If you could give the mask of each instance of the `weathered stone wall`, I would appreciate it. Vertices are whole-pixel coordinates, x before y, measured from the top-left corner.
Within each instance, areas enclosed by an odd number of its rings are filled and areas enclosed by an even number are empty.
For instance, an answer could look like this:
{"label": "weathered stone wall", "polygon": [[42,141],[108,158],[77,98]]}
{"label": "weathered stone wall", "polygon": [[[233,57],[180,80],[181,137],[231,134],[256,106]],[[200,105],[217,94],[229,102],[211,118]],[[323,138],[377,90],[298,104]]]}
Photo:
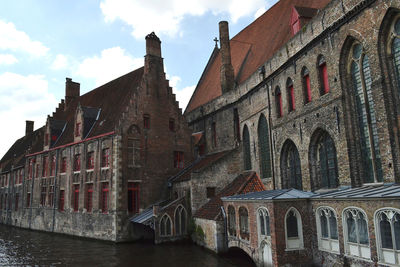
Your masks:
{"label": "weathered stone wall", "polygon": [[194,240],[196,244],[204,247],[217,253],[221,252],[225,252],[227,250],[224,223],[223,221],[219,221],[209,220],[198,218],[194,218],[194,222],[196,226],[201,228],[204,235],[203,237],[199,237],[198,234]]}

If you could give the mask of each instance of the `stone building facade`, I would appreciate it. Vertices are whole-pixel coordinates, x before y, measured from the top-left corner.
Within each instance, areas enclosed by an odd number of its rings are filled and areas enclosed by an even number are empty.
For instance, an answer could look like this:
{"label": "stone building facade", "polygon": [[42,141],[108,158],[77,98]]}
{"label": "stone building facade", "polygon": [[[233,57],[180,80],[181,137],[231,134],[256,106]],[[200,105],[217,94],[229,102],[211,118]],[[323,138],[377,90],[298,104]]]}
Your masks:
{"label": "stone building facade", "polygon": [[165,76],[161,54],[161,42],[153,32],[146,37],[146,53],[144,67],[135,70],[85,94],[80,96],[80,85],[67,77],[65,98],[48,118],[45,126],[33,132],[33,122],[27,122],[27,133],[13,145],[1,161],[0,222],[26,228],[114,241],[125,241],[139,238],[147,232],[133,229],[130,218],[159,200],[168,196],[167,185],[167,178],[178,172],[191,160],[191,132],[187,125],[170,86]]}

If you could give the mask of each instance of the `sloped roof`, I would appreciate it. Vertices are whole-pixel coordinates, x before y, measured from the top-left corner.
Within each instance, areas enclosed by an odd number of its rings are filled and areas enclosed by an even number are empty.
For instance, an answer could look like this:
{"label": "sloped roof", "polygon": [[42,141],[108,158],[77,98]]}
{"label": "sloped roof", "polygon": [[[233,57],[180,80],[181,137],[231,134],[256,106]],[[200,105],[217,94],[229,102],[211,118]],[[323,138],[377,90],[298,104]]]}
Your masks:
{"label": "sloped roof", "polygon": [[221,199],[225,201],[246,200],[272,200],[277,199],[275,200],[292,199],[306,199],[311,197],[315,195],[314,193],[310,192],[301,191],[296,189],[281,189],[279,190],[270,190],[250,193],[226,197],[225,197]]}
{"label": "sloped roof", "polygon": [[169,179],[170,182],[179,182],[183,181],[190,180],[191,176],[191,173],[197,171],[210,165],[216,162],[216,161],[229,154],[232,150],[231,150],[219,152],[212,154],[208,154],[204,156],[199,158],[187,167]]}
{"label": "sloped roof", "polygon": [[366,186],[353,188],[349,187],[343,187],[339,189],[334,191],[317,194],[311,198],[326,199],[356,199],[363,198],[361,199],[374,198],[383,198],[400,197],[400,184],[387,183],[389,184],[385,184],[377,186]]}
{"label": "sloped roof", "polygon": [[27,153],[31,153],[36,152],[43,148],[43,143],[44,127],[42,127],[29,134],[15,141],[14,143],[6,153],[0,161],[2,169],[2,172],[6,171],[10,171],[12,166],[17,167],[23,166],[25,162],[24,157]]}
{"label": "sloped roof", "polygon": [[[332,0],[281,0],[230,40],[231,52],[231,57],[236,83],[241,84],[247,79],[263,64],[269,59],[287,42],[291,39],[292,35],[290,23],[292,8],[296,6],[300,11],[310,17],[311,9],[322,9]],[[185,111],[189,112],[204,104],[216,98],[222,94],[220,83],[220,73],[221,59],[219,50],[214,50],[205,70]]]}
{"label": "sloped roof", "polygon": [[221,198],[234,195],[241,194],[245,194],[251,192],[263,191],[266,189],[264,185],[258,176],[256,172],[252,171],[248,172],[245,172],[236,177],[233,181],[222,190],[213,198],[194,213],[194,217],[199,218],[211,220],[217,220],[220,213],[220,208],[223,204]]}
{"label": "sloped roof", "polygon": [[140,84],[143,73],[143,67],[142,67],[105,84],[73,100],[69,105],[66,111],[62,110],[58,110],[53,116],[54,119],[66,121],[67,125],[62,135],[57,142],[56,146],[68,144],[74,142],[74,122],[76,109],[79,103],[82,108],[84,118],[92,119],[93,120],[99,116],[88,134],[85,138],[88,138],[114,131],[116,125],[121,114],[125,109],[132,97],[133,92]]}

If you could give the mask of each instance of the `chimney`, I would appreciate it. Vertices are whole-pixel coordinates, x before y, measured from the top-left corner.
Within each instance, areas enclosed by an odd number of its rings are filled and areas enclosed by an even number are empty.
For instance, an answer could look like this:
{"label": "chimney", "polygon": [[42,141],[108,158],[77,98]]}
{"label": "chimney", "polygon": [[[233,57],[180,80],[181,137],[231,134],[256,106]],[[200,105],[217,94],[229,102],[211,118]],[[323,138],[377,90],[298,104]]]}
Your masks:
{"label": "chimney", "polygon": [[221,66],[220,73],[222,93],[227,92],[233,88],[234,84],[234,74],[233,67],[231,63],[230,43],[229,36],[229,30],[227,21],[220,21],[219,24],[220,40],[221,62]]}
{"label": "chimney", "polygon": [[150,55],[154,56],[161,57],[161,42],[154,32],[152,32],[145,37],[146,41],[146,55]]}
{"label": "chimney", "polygon": [[76,98],[80,96],[80,84],[76,82],[73,82],[71,78],[66,78],[65,97],[65,101],[64,110],[66,110],[71,102]]}
{"label": "chimney", "polygon": [[26,131],[25,136],[27,136],[27,135],[32,133],[33,131],[34,125],[34,121],[32,121],[26,120]]}

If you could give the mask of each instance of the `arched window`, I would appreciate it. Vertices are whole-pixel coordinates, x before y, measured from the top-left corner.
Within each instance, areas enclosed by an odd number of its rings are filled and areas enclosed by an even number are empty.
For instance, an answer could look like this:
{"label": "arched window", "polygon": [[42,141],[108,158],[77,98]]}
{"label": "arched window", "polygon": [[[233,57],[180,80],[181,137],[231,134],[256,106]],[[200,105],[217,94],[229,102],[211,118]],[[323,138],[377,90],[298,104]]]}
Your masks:
{"label": "arched window", "polygon": [[264,239],[270,237],[270,220],[268,210],[265,208],[260,208],[258,211],[257,215],[258,219],[258,224],[259,242],[260,242]]}
{"label": "arched window", "polygon": [[286,244],[286,249],[291,250],[303,249],[304,247],[303,242],[302,223],[300,213],[294,208],[290,208],[286,214],[285,218],[285,222]]}
{"label": "arched window", "polygon": [[393,59],[397,81],[397,95],[399,102],[400,100],[400,18],[397,18],[392,28],[392,32],[391,34],[392,38],[393,38],[391,47]]}
{"label": "arched window", "polygon": [[240,207],[239,210],[239,215],[240,233],[240,237],[243,239],[249,240],[249,231],[248,216],[248,212],[246,208],[242,207]]}
{"label": "arched window", "polygon": [[258,139],[260,155],[260,166],[261,174],[262,178],[265,178],[272,177],[271,168],[270,144],[269,139],[269,135],[268,124],[266,119],[263,113],[260,117],[258,125]]}
{"label": "arched window", "polygon": [[312,184],[313,191],[320,188],[336,188],[338,185],[338,174],[337,157],[334,142],[328,133],[320,129],[318,129],[314,135],[311,142],[310,157]]}
{"label": "arched window", "polygon": [[160,223],[160,236],[171,236],[171,232],[172,225],[170,217],[166,214],[161,218]]}
{"label": "arched window", "polygon": [[328,74],[326,61],[324,57],[325,56],[320,55],[318,58],[318,65],[320,84],[320,95],[323,95],[329,92],[330,88],[329,87]]}
{"label": "arched window", "polygon": [[295,100],[294,89],[293,82],[289,77],[287,80],[287,85],[286,83],[287,88],[287,92],[288,106],[288,111],[290,112],[295,110]]}
{"label": "arched window", "polygon": [[295,145],[292,141],[288,140],[284,144],[281,155],[281,166],[282,184],[282,188],[293,188],[297,189],[302,190],[302,183],[301,166],[299,154],[297,149]]}
{"label": "arched window", "polygon": [[248,125],[245,125],[243,131],[243,152],[244,166],[244,170],[249,170],[252,168],[251,165],[251,156],[250,143],[250,139],[249,132],[247,126]]}
{"label": "arched window", "polygon": [[356,108],[360,137],[360,143],[362,167],[364,171],[364,183],[381,182],[382,180],[382,173],[381,158],[379,148],[379,139],[377,129],[374,101],[372,97],[372,79],[370,69],[368,56],[365,53],[361,44],[356,42],[352,45],[350,60],[351,64],[350,67],[354,93],[355,105],[355,110]]}
{"label": "arched window", "polygon": [[180,205],[176,208],[175,213],[175,231],[176,235],[182,235],[186,233],[186,212],[185,208],[181,205]]}
{"label": "arched window", "polygon": [[235,208],[232,206],[228,206],[228,231],[229,235],[234,236],[236,236],[236,221]]}
{"label": "arched window", "polygon": [[282,97],[281,92],[279,87],[277,86],[275,90],[275,101],[277,117],[279,118],[283,116],[283,110],[282,101]]}
{"label": "arched window", "polygon": [[384,264],[400,265],[400,210],[388,208],[384,208],[376,212],[375,217],[375,225],[377,236],[377,242],[379,262],[386,263]]}
{"label": "arched window", "polygon": [[302,77],[303,90],[304,100],[304,104],[310,103],[312,99],[311,88],[310,77],[308,69],[305,67],[304,66],[301,73]]}
{"label": "arched window", "polygon": [[240,126],[238,110],[237,108],[234,108],[233,113],[233,117],[234,133],[234,137],[236,141],[240,142]]}
{"label": "arched window", "polygon": [[370,255],[369,239],[367,218],[366,214],[360,209],[356,208],[348,208],[343,211],[343,224],[345,244],[345,250],[347,254],[358,257],[365,258],[370,258],[371,254]]}
{"label": "arched window", "polygon": [[337,224],[337,219],[336,214],[333,209],[326,207],[321,207],[317,209],[316,216],[317,225],[318,241],[318,246],[320,250],[337,253],[339,253],[338,229]]}

